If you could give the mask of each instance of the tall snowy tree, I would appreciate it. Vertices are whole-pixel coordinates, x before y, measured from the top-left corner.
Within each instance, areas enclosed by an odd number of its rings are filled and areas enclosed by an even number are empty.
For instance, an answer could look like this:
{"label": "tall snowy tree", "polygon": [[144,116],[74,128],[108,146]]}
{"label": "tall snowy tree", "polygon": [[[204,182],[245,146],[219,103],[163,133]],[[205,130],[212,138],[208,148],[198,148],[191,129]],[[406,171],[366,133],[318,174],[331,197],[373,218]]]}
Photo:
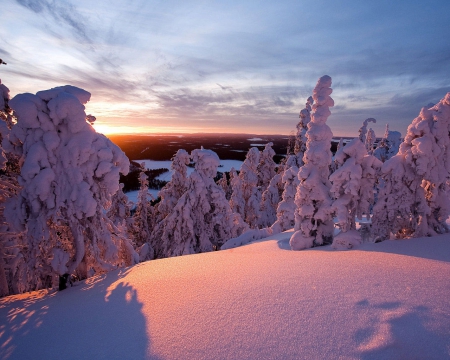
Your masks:
{"label": "tall snowy tree", "polygon": [[370,218],[369,208],[373,203],[373,196],[375,177],[377,171],[381,166],[381,162],[371,155],[367,154],[366,148],[358,138],[355,138],[344,147],[340,148],[334,157],[338,165],[338,169],[329,177],[332,184],[331,193],[334,199],[332,206],[337,222],[338,227],[344,232],[356,229],[355,217],[361,218],[364,214]]}
{"label": "tall snowy tree", "polygon": [[271,227],[274,234],[293,228],[295,224],[295,210],[296,212],[295,197],[296,193],[299,182],[298,175],[298,168],[294,165],[285,170],[282,176],[282,184],[284,185],[284,189],[282,195],[282,201],[278,204],[277,208],[276,221]]}
{"label": "tall snowy tree", "polygon": [[58,281],[58,275],[73,274],[83,278],[121,266],[134,264],[138,260],[129,240],[116,235],[114,224],[107,218],[105,209],[111,204],[111,196],[119,189],[119,174],[128,172],[129,162],[124,153],[103,135],[97,134],[87,121],[83,106],[90,98],[90,93],[69,85],[31,94],[16,95],[9,103],[17,115],[17,123],[12,127],[7,144],[7,150],[21,156],[22,166],[19,181],[23,188],[17,200],[6,209],[5,215],[10,223],[27,232],[27,243],[24,249],[25,266],[34,289],[48,286]]}
{"label": "tall snowy tree", "polygon": [[187,186],[187,166],[190,162],[189,154],[184,149],[179,149],[170,161],[172,161],[171,165],[172,175],[171,179],[161,190],[159,194],[161,200],[157,205],[157,214],[158,220],[161,220],[167,216],[172,210],[180,198],[186,190]]}
{"label": "tall snowy tree", "polygon": [[163,221],[173,210],[178,201],[186,191],[188,182],[187,167],[191,160],[189,154],[183,149],[179,149],[176,154],[172,158],[171,166],[172,174],[171,180],[163,187],[159,193],[161,199],[159,203],[155,205],[155,225],[151,233],[151,244],[155,258],[160,258],[165,257],[166,245],[163,241],[162,238],[164,230],[164,225]]}
{"label": "tall snowy tree", "polygon": [[168,216],[162,222],[164,230],[162,236],[162,240],[165,245],[164,256],[169,257],[211,251],[215,249],[219,249],[226,240],[236,237],[248,228],[238,213],[233,213],[223,191],[214,181],[220,161],[216,153],[202,148],[193,150],[191,155],[195,165],[195,170],[189,177],[186,191]]}
{"label": "tall snowy tree", "polygon": [[292,250],[299,250],[319,245],[331,243],[333,236],[333,221],[331,211],[330,183],[328,179],[332,155],[330,150],[331,146],[332,133],[326,122],[331,113],[329,107],[334,106],[334,100],[329,96],[332,92],[331,85],[331,77],[325,75],[319,79],[313,91],[314,104],[312,108],[311,120],[308,125],[306,151],[303,159],[305,164],[299,170],[298,177],[300,181],[295,200],[297,207],[295,218],[295,231],[290,240]]}
{"label": "tall snowy tree", "polygon": [[384,137],[380,141],[376,149],[374,150],[373,155],[383,162],[384,162],[394,156],[398,153],[401,142],[401,133],[397,131],[389,131],[389,125],[386,125],[386,131]]}
{"label": "tall snowy tree", "polygon": [[151,244],[150,236],[153,229],[153,224],[154,210],[150,203],[148,191],[149,186],[148,177],[144,171],[144,164],[142,164],[142,170],[139,177],[140,187],[138,194],[135,212],[133,216],[133,224],[132,231],[133,239],[139,255],[140,261],[150,260],[154,258],[154,250]]}
{"label": "tall snowy tree", "polygon": [[367,128],[369,122],[371,122],[376,123],[376,119],[372,118],[366,118],[368,119],[364,120],[363,124],[359,130],[359,137],[360,141],[364,144],[366,144],[366,140]]}
{"label": "tall snowy tree", "polygon": [[126,228],[128,228],[131,221],[131,207],[128,198],[123,191],[124,184],[120,183],[118,191],[112,196],[111,201],[111,205],[107,213],[108,218],[117,226],[123,226]]}
{"label": "tall snowy tree", "polygon": [[375,133],[372,128],[370,128],[367,134],[365,144],[366,149],[368,154],[371,155],[372,155],[374,148],[374,144],[376,140],[376,136]]}
{"label": "tall snowy tree", "polygon": [[27,279],[21,277],[21,272],[17,271],[20,266],[21,252],[23,241],[23,233],[15,231],[6,220],[4,214],[6,202],[17,195],[20,189],[17,179],[18,173],[18,158],[12,154],[3,151],[1,144],[3,140],[7,141],[10,129],[14,121],[14,115],[8,104],[10,99],[9,94],[9,90],[0,80],[0,297],[29,290]]}
{"label": "tall snowy tree", "polygon": [[232,167],[230,170],[230,180],[227,180],[227,175],[225,171],[222,175],[222,176],[217,183],[224,191],[226,196],[227,201],[228,200],[230,200],[232,192],[231,182],[232,178],[232,176],[237,176],[236,174],[236,170]]}
{"label": "tall snowy tree", "polygon": [[307,100],[304,108],[300,112],[299,116],[300,120],[296,127],[297,127],[297,131],[295,139],[294,152],[296,156],[296,163],[295,165],[299,167],[303,165],[303,157],[306,150],[306,143],[307,141],[306,134],[308,127],[308,125],[311,120],[311,114],[312,106],[314,102],[313,98],[310,96]]}
{"label": "tall snowy tree", "polygon": [[280,195],[279,190],[281,186],[281,181],[282,177],[281,174],[276,174],[270,181],[269,185],[263,193],[261,202],[260,211],[260,215],[258,225],[259,228],[269,227],[276,221],[277,217],[277,207],[280,200]]}
{"label": "tall snowy tree", "polygon": [[275,152],[272,147],[274,143],[270,142],[265,145],[264,150],[260,154],[259,163],[257,167],[258,185],[263,193],[266,190],[270,182],[276,173],[276,164],[273,159]]}
{"label": "tall snowy tree", "polygon": [[252,228],[258,228],[258,219],[260,215],[260,208],[261,194],[258,185],[258,176],[257,169],[260,157],[260,152],[255,146],[248,151],[246,158],[241,167],[241,170],[238,179],[234,179],[232,183],[233,191],[230,201],[230,204],[233,211],[239,213],[248,225]]}
{"label": "tall snowy tree", "polygon": [[390,233],[399,238],[414,236],[418,237],[448,232],[446,221],[450,213],[448,180],[450,176],[450,139],[448,135],[450,128],[450,92],[436,105],[429,109],[424,107],[408,128],[405,138],[399,149],[399,153],[384,163],[381,170],[383,180],[377,202],[374,207],[374,234],[381,239],[388,238]]}

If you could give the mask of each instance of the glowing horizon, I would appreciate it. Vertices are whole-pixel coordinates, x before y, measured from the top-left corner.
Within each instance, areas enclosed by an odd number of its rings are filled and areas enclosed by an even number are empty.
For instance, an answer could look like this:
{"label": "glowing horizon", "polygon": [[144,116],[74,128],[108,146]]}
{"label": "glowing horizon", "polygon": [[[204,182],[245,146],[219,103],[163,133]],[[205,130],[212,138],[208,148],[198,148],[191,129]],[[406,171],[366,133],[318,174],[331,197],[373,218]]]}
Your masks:
{"label": "glowing horizon", "polygon": [[365,118],[376,118],[378,123],[371,125],[377,136],[382,136],[386,124],[403,134],[410,123],[428,103],[437,103],[450,89],[450,75],[447,55],[450,51],[450,43],[431,41],[447,33],[450,2],[443,0],[431,0],[426,3],[346,1],[342,3],[331,1],[305,3],[291,0],[263,1],[200,3],[193,1],[155,2],[151,0],[138,4],[117,0],[112,3],[100,0],[94,3],[88,0],[53,2],[48,0],[4,1],[2,6],[0,57],[9,65],[0,65],[0,79],[11,91],[11,95],[26,92],[31,93],[67,84],[82,88],[93,94],[86,111],[98,118],[98,128],[107,133],[212,132],[265,134],[288,134],[295,130],[299,114],[319,77],[326,74],[332,77],[333,98],[335,102],[328,124],[336,136],[355,136]]}

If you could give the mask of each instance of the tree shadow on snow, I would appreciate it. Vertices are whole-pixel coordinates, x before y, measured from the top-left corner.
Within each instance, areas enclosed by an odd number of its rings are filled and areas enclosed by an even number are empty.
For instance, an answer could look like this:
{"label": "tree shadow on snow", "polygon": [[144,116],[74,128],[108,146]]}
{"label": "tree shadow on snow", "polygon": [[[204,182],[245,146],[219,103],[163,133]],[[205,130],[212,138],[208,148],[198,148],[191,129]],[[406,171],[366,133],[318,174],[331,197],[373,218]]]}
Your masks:
{"label": "tree shadow on snow", "polygon": [[[335,250],[329,245],[315,247],[300,251],[324,251],[328,252],[343,251],[360,251],[386,253],[408,256],[439,261],[450,262],[450,234],[426,238],[417,238],[398,240],[388,240],[378,243],[364,243],[348,250]],[[278,247],[283,250],[291,250],[289,243],[289,238],[277,240]],[[424,247],[424,241],[427,242]]]}
{"label": "tree shadow on snow", "polygon": [[357,357],[364,360],[387,359],[439,359],[450,358],[450,341],[448,336],[450,329],[449,322],[450,318],[439,321],[441,328],[431,327],[431,319],[436,324],[436,317],[441,317],[443,314],[433,315],[428,307],[418,306],[414,308],[403,308],[401,302],[387,302],[379,304],[370,304],[367,299],[356,303],[356,312],[361,312],[361,316],[367,318],[367,327],[357,330],[353,335],[357,349]]}
{"label": "tree shadow on snow", "polygon": [[[450,246],[448,245],[450,241],[450,234],[426,238],[417,238],[398,240],[388,240],[378,243],[365,243],[354,249],[356,250],[374,252],[381,252],[402,255],[426,259],[450,262]],[[424,242],[426,242],[426,246],[424,246]]]}
{"label": "tree shadow on snow", "polygon": [[278,241],[277,242],[278,247],[283,250],[291,250],[291,248],[289,242],[290,239],[288,237],[287,239],[283,239]]}
{"label": "tree shadow on snow", "polygon": [[10,297],[0,301],[0,318],[4,319],[0,326],[0,359],[23,359],[32,357],[38,359],[158,359],[147,352],[150,346],[147,334],[146,319],[142,313],[143,304],[138,301],[136,290],[127,283],[119,281],[127,274],[126,269],[90,279],[72,288],[56,293],[41,297],[35,293]]}

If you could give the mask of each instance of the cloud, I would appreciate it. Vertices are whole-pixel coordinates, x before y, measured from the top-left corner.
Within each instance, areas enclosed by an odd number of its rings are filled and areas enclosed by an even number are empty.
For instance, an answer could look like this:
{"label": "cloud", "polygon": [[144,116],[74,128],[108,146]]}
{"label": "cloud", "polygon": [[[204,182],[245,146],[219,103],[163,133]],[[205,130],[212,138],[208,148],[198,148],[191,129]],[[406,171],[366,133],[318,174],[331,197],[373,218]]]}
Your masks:
{"label": "cloud", "polygon": [[5,56],[5,55],[9,57],[12,55],[7,51],[1,48],[0,49],[0,54]]}
{"label": "cloud", "polygon": [[18,4],[38,14],[48,13],[54,20],[65,25],[74,33],[76,37],[89,43],[93,42],[87,34],[86,20],[72,4],[66,2],[41,0],[16,0]]}
{"label": "cloud", "polygon": [[445,96],[448,91],[450,91],[450,87],[442,87],[440,88],[431,88],[419,89],[407,94],[395,94],[388,99],[384,104],[373,106],[367,104],[362,108],[351,108],[345,105],[335,106],[332,110],[331,120],[329,125],[334,129],[352,131],[349,129],[357,129],[358,124],[362,123],[363,120],[370,117],[377,119],[377,124],[371,124],[371,127],[375,129],[377,134],[381,134],[386,123],[390,123],[390,129],[399,131],[403,134],[405,134],[407,126],[411,123],[414,118],[418,116],[422,107],[426,106],[430,103],[436,103]]}

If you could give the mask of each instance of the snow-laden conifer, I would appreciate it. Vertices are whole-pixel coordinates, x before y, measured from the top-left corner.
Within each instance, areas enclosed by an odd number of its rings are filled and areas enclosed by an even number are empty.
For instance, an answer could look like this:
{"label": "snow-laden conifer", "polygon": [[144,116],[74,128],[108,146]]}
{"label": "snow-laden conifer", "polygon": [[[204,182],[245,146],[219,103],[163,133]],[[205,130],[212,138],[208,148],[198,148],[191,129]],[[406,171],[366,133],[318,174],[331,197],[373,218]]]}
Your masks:
{"label": "snow-laden conifer", "polygon": [[160,190],[159,195],[161,200],[157,205],[157,214],[158,220],[161,220],[171,212],[181,196],[183,195],[187,187],[187,166],[190,162],[189,154],[184,149],[179,149],[175,155],[173,156],[171,165],[172,175],[171,180]]}
{"label": "snow-laden conifer", "polygon": [[355,223],[356,209],[360,194],[360,189],[362,174],[362,169],[361,165],[363,158],[367,153],[365,146],[358,138],[355,138],[344,147],[340,148],[335,155],[335,161],[338,165],[338,169],[329,177],[332,184],[330,192],[334,200],[332,206],[337,220],[337,224],[341,231],[345,232],[349,230],[356,229]]}
{"label": "snow-laden conifer", "polygon": [[312,106],[314,102],[313,98],[310,96],[307,100],[304,108],[300,112],[299,116],[300,120],[296,127],[297,127],[297,132],[295,138],[294,153],[296,156],[296,163],[295,165],[299,167],[303,165],[303,157],[306,150],[306,141],[307,143],[306,133],[308,128],[308,124],[311,120],[311,112]]}
{"label": "snow-laden conifer", "polygon": [[149,184],[148,177],[143,170],[144,168],[144,164],[142,164],[142,170],[139,175],[140,187],[137,198],[136,209],[133,218],[132,234],[135,245],[139,254],[140,261],[151,260],[154,256],[154,250],[150,241],[150,236],[153,229],[153,224],[154,210],[149,200],[148,186]]}
{"label": "snow-laden conifer", "polygon": [[398,153],[401,142],[401,133],[397,131],[389,131],[389,126],[387,123],[386,130],[384,136],[380,141],[376,149],[374,150],[373,155],[383,162],[389,159]]}
{"label": "snow-laden conifer", "polygon": [[366,143],[367,127],[369,122],[371,122],[376,123],[376,119],[372,118],[366,118],[368,119],[364,120],[363,124],[359,130],[359,140],[364,144]]}
{"label": "snow-laden conifer", "polygon": [[331,211],[331,198],[329,193],[331,186],[328,179],[332,155],[330,149],[331,145],[332,133],[326,122],[331,113],[329,107],[334,106],[334,100],[329,96],[332,92],[331,85],[331,77],[325,75],[319,79],[313,91],[314,104],[312,108],[311,120],[308,125],[307,138],[307,149],[303,159],[305,164],[299,169],[298,177],[300,181],[297,191],[295,202],[297,206],[295,217],[295,231],[290,240],[291,249],[298,250],[319,245],[331,243],[333,235],[333,221]]}
{"label": "snow-laden conifer", "polygon": [[257,169],[260,157],[260,152],[255,146],[249,150],[241,168],[238,179],[233,179],[232,183],[233,191],[230,201],[230,204],[233,211],[239,213],[248,225],[252,228],[257,228],[260,214],[260,208],[261,194],[258,185],[258,174]]}
{"label": "snow-laden conifer", "polygon": [[27,232],[24,260],[27,274],[35,289],[50,285],[57,275],[76,274],[82,278],[121,266],[136,263],[136,255],[129,241],[117,234],[113,223],[107,218],[105,209],[110,205],[111,197],[119,188],[119,174],[128,172],[129,162],[124,153],[103,135],[99,134],[87,123],[83,105],[90,99],[90,93],[72,86],[64,86],[32,94],[19,94],[8,103],[15,111],[18,121],[11,129],[6,149],[21,156],[22,165],[19,181],[23,188],[16,202],[7,207],[6,215],[10,223]]}
{"label": "snow-laden conifer", "polygon": [[128,199],[128,198],[123,191],[124,184],[120,182],[118,191],[111,197],[111,205],[107,213],[108,218],[117,226],[125,226],[128,230],[131,220],[131,204]]}
{"label": "snow-laden conifer", "polygon": [[337,225],[343,233],[356,229],[355,217],[362,218],[363,214],[370,219],[370,207],[373,203],[373,196],[375,177],[377,171],[381,166],[381,162],[373,156],[368,154],[364,144],[356,137],[344,147],[341,147],[335,156],[335,160],[338,165],[338,169],[330,176],[330,181],[332,182],[331,193],[334,200],[332,206],[335,217],[337,220]]}
{"label": "snow-laden conifer", "polygon": [[450,139],[448,135],[450,128],[450,92],[436,105],[429,109],[424,107],[408,128],[407,133],[397,155],[384,163],[381,170],[383,181],[374,210],[373,226],[375,235],[382,239],[389,237],[391,233],[396,237],[425,236],[448,232],[446,221],[450,213],[448,183],[450,171]]}
{"label": "snow-laden conifer", "polygon": [[226,172],[222,173],[222,176],[217,183],[220,187],[224,190],[226,198],[229,201],[231,198],[232,192],[231,181],[234,176],[237,176],[236,171],[233,166],[229,171],[230,180],[227,180],[227,176]]}
{"label": "snow-laden conifer", "polygon": [[365,144],[366,149],[368,154],[371,155],[372,155],[374,148],[374,144],[376,140],[376,136],[375,133],[372,128],[370,128],[367,134]]}
{"label": "snow-laden conifer", "polygon": [[277,217],[277,207],[280,200],[280,193],[281,181],[282,177],[281,174],[276,174],[270,181],[269,185],[263,193],[261,203],[260,209],[259,228],[269,227],[276,221]]}
{"label": "snow-laden conifer", "polygon": [[296,212],[295,197],[296,193],[299,182],[298,175],[298,168],[294,165],[285,170],[282,176],[282,184],[284,185],[284,189],[282,195],[282,201],[278,204],[277,209],[277,218],[275,223],[271,227],[272,231],[274,234],[282,232],[290,229],[294,227],[295,223],[295,210]]}
{"label": "snow-laden conifer", "polygon": [[214,181],[220,161],[216,153],[202,148],[193,150],[191,154],[192,159],[195,164],[195,170],[189,177],[186,191],[178,201],[172,211],[162,222],[164,230],[162,235],[162,239],[165,248],[164,255],[168,257],[211,251],[220,248],[225,241],[241,234],[247,228],[239,214],[233,213],[222,189]]}
{"label": "snow-laden conifer", "polygon": [[5,219],[4,213],[6,202],[15,196],[21,190],[17,180],[18,158],[10,153],[4,152],[1,144],[3,139],[7,140],[11,126],[12,128],[14,115],[8,104],[10,99],[9,94],[9,90],[0,80],[0,297],[29,290],[27,279],[22,277],[22,273],[17,271],[20,267],[22,255],[21,250],[23,247],[23,233],[15,231]]}
{"label": "snow-laden conifer", "polygon": [[261,192],[265,191],[269,185],[270,182],[276,173],[276,164],[273,159],[275,152],[272,147],[274,143],[270,142],[265,145],[264,151],[263,149],[260,154],[259,163],[257,167],[258,185]]}

